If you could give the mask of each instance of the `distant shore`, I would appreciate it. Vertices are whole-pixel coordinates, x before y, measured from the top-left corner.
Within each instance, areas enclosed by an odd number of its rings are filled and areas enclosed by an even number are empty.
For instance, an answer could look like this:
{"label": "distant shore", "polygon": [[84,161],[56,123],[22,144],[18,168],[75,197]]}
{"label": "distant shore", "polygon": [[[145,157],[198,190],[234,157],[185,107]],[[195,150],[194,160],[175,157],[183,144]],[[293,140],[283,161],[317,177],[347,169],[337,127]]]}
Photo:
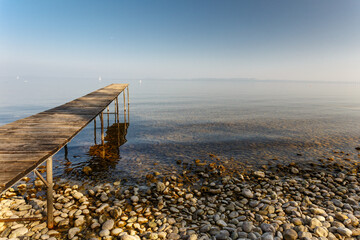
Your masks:
{"label": "distant shore", "polygon": [[[120,181],[98,185],[94,187],[73,185],[59,182],[55,185],[55,229],[48,230],[45,222],[24,222],[0,223],[0,239],[147,239],[262,239],[266,240],[319,239],[360,239],[360,228],[359,224],[360,214],[360,180],[359,167],[356,161],[336,162],[329,158],[320,160],[318,164],[298,165],[294,163],[286,165],[274,165],[264,166],[262,170],[255,171],[244,168],[244,171],[234,171],[229,167],[216,162],[203,162],[196,160],[192,168],[178,175],[147,174],[146,184],[133,186],[124,186]],[[25,190],[34,194],[42,189],[41,183],[37,181],[8,190],[2,197],[0,203],[0,218],[19,217],[38,217],[45,216],[46,202],[40,198],[30,194],[27,198],[23,197]]]}

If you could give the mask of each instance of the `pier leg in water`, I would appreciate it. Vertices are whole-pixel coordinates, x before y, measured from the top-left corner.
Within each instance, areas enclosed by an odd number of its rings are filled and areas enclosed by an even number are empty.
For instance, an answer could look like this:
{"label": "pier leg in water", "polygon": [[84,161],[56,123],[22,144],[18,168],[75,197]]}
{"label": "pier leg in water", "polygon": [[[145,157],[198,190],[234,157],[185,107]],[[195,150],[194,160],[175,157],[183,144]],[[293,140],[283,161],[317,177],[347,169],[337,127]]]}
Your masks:
{"label": "pier leg in water", "polygon": [[119,123],[119,104],[118,97],[116,97],[116,111],[117,119],[117,123]]}
{"label": "pier leg in water", "polygon": [[94,144],[96,145],[97,144],[96,137],[96,116],[94,119]]}
{"label": "pier leg in water", "polygon": [[109,106],[107,106],[107,128],[109,128]]}
{"label": "pier leg in water", "polygon": [[102,157],[104,160],[105,156],[105,152],[104,139],[104,124],[103,117],[103,113],[102,111],[100,115],[101,125],[101,137],[102,153]]}
{"label": "pier leg in water", "polygon": [[100,115],[101,125],[101,144],[104,145],[104,126],[103,117],[103,113],[102,111]]}
{"label": "pier leg in water", "polygon": [[52,229],[54,224],[53,219],[53,177],[52,170],[53,172],[52,165],[52,157],[49,157],[47,160],[47,173],[46,171],[48,187],[47,188],[47,224],[49,229]]}
{"label": "pier leg in water", "polygon": [[117,123],[116,125],[117,131],[117,147],[118,155],[120,158],[120,124]]}
{"label": "pier leg in water", "polygon": [[114,104],[115,107],[114,112],[115,120],[114,120],[116,124],[117,120],[117,106],[118,102],[117,104],[117,99],[116,97]]}
{"label": "pier leg in water", "polygon": [[127,87],[127,96],[128,106],[127,111],[128,117],[128,121],[127,121],[129,125],[129,110],[130,112],[129,107],[130,103],[129,96],[129,87]]}
{"label": "pier leg in water", "polygon": [[124,109],[124,125],[126,125],[126,102],[125,91],[123,91],[123,95]]}
{"label": "pier leg in water", "polygon": [[67,143],[64,147],[65,154],[65,158],[68,162],[69,161],[68,158],[68,150]]}

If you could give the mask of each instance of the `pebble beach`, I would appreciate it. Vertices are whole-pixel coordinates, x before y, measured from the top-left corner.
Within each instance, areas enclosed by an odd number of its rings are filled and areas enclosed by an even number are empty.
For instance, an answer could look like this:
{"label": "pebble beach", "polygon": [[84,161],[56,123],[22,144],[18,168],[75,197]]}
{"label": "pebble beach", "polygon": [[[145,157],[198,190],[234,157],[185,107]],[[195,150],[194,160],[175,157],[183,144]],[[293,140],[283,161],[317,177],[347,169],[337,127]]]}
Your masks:
{"label": "pebble beach", "polygon": [[[294,162],[286,165],[276,164],[268,164],[261,169],[249,170],[232,169],[230,165],[223,165],[221,160],[212,155],[213,161],[203,162],[196,160],[180,174],[149,173],[141,184],[125,185],[120,181],[95,185],[78,185],[63,181],[56,181],[54,188],[54,229],[47,229],[46,221],[26,222],[0,222],[0,239],[118,239],[127,240],[150,239],[217,239],[221,240],[234,239],[290,240],[301,239],[360,239],[360,184],[359,167],[355,158],[338,161],[331,157],[320,159],[313,163],[299,165]],[[41,181],[37,179],[10,189],[0,197],[0,218],[35,217],[46,217],[46,198],[37,194],[45,189]]]}

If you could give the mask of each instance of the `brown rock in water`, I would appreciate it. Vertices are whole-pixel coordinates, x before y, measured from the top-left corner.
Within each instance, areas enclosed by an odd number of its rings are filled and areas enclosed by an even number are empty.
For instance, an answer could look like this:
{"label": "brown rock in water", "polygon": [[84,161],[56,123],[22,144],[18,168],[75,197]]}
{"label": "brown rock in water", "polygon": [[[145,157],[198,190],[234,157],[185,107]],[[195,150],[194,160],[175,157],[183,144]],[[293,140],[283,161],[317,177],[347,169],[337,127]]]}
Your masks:
{"label": "brown rock in water", "polygon": [[92,172],[92,168],[88,166],[86,166],[83,168],[83,172],[87,175],[88,175]]}

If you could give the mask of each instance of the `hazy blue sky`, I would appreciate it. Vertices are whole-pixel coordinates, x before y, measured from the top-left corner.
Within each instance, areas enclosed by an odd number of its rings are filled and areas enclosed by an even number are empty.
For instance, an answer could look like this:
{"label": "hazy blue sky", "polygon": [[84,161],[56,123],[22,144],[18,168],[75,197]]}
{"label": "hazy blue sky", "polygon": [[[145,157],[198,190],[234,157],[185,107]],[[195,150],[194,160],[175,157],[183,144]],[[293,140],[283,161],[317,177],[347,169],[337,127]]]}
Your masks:
{"label": "hazy blue sky", "polygon": [[0,77],[31,76],[89,77],[144,78],[239,78],[356,81],[360,79],[360,0],[313,0],[295,1],[287,0],[209,1],[185,1],[119,1],[27,0],[0,0]]}

